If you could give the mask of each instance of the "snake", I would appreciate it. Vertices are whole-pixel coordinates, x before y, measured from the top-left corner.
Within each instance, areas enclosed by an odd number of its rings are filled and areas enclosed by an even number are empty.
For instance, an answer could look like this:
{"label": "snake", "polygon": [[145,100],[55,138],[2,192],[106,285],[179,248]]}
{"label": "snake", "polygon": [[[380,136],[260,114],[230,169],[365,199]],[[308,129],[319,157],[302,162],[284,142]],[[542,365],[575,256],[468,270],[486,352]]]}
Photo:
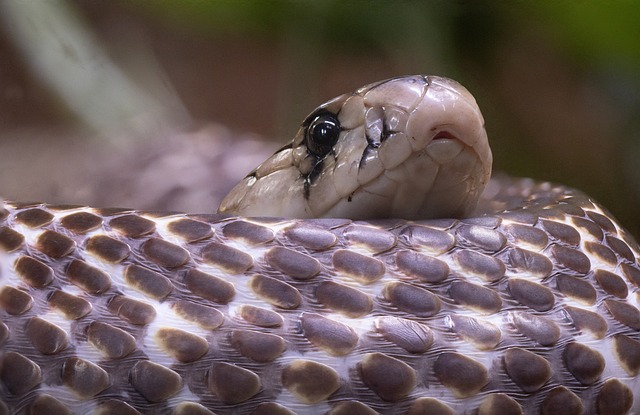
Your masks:
{"label": "snake", "polygon": [[322,104],[307,117],[293,140],[245,177],[223,200],[217,213],[195,214],[4,201],[0,206],[0,414],[411,414],[640,414],[640,250],[635,240],[602,205],[578,190],[562,185],[491,173],[492,158],[482,115],[474,98],[463,86],[447,78],[420,75],[399,77],[366,86]]}

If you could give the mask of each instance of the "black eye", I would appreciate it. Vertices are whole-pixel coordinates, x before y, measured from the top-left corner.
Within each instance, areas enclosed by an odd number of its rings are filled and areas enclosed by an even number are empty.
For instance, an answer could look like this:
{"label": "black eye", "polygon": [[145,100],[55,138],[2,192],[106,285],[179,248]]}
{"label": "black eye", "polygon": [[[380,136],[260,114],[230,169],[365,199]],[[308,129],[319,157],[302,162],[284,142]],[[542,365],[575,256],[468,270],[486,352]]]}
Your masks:
{"label": "black eye", "polygon": [[315,155],[322,157],[330,151],[337,141],[341,131],[340,124],[336,115],[326,112],[317,115],[313,118],[308,127],[306,133],[306,140],[309,151]]}

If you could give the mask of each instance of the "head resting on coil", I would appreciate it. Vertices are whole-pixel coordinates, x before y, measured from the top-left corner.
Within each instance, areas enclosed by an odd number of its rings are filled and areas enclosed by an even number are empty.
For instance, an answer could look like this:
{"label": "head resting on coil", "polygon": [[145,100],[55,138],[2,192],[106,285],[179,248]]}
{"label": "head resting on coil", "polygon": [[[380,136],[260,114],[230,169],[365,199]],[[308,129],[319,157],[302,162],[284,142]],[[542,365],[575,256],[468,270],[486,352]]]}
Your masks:
{"label": "head resting on coil", "polygon": [[264,216],[300,218],[337,217],[356,219],[396,218],[421,219],[444,217],[461,217],[471,214],[490,176],[492,156],[484,127],[484,120],[473,96],[457,82],[441,77],[419,75],[395,78],[365,86],[353,93],[342,95],[320,106],[306,118],[294,139],[244,178],[222,201],[218,212],[246,216]]}

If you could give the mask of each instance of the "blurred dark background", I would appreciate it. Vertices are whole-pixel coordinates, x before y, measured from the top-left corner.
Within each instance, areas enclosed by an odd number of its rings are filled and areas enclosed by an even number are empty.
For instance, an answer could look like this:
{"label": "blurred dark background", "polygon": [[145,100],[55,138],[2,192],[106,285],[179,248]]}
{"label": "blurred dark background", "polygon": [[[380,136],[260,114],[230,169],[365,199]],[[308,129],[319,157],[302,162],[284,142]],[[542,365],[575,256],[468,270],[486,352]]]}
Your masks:
{"label": "blurred dark background", "polygon": [[266,155],[291,138],[304,116],[323,101],[370,82],[402,74],[420,73],[445,75],[461,82],[475,95],[484,114],[495,157],[495,170],[567,184],[582,189],[605,205],[637,238],[640,234],[640,80],[640,2],[571,1],[509,2],[479,1],[199,1],[35,1],[5,0],[0,6],[0,195],[12,199],[206,211],[214,211],[222,193]]}

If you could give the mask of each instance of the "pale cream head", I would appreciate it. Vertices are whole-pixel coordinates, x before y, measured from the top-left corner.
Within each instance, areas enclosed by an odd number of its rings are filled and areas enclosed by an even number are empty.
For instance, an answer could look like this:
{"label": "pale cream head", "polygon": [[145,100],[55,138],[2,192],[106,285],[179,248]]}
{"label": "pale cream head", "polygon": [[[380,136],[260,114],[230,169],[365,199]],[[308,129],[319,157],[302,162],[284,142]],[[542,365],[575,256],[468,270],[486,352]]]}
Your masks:
{"label": "pale cream head", "polygon": [[351,94],[345,94],[322,105],[307,117],[295,138],[242,180],[222,201],[218,212],[238,215],[306,218],[321,217],[341,217],[355,219],[395,218],[420,219],[443,217],[461,217],[471,214],[491,174],[492,156],[484,126],[484,120],[473,96],[457,82],[441,77],[417,75],[396,78],[363,87]]}

